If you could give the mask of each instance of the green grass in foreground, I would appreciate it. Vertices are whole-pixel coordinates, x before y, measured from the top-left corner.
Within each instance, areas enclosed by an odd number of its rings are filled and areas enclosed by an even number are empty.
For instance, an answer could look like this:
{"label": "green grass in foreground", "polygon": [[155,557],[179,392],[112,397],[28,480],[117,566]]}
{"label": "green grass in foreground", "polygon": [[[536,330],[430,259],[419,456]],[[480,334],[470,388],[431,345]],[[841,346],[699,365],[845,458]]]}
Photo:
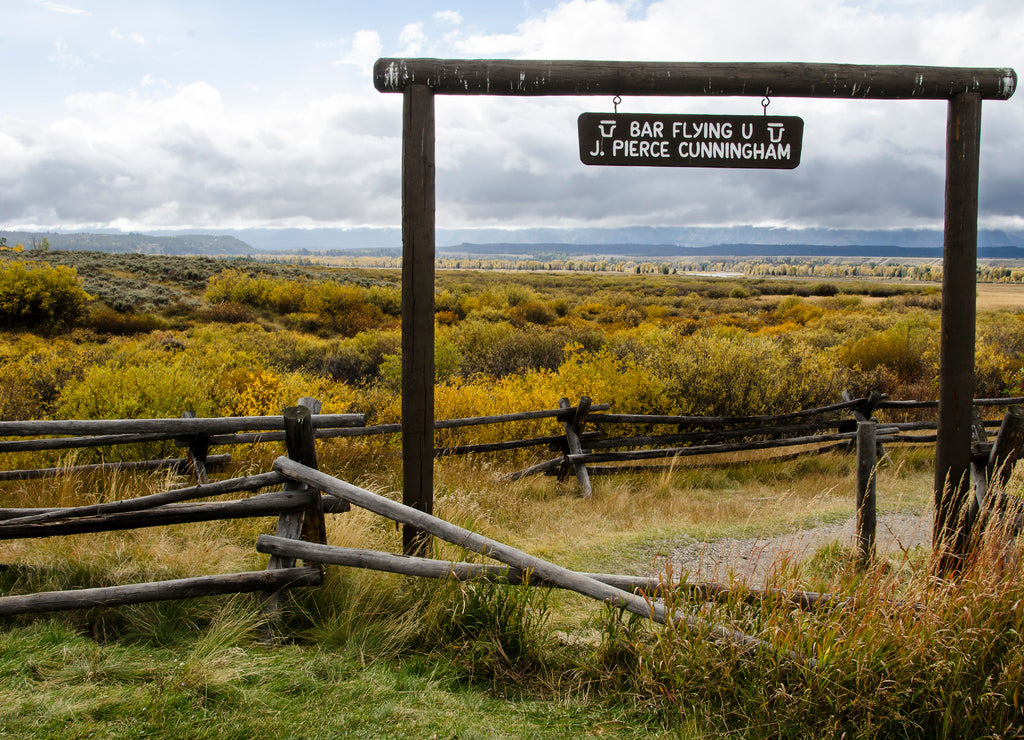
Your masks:
{"label": "green grass in foreground", "polygon": [[652,737],[637,717],[571,696],[549,700],[497,695],[490,686],[468,683],[445,661],[413,657],[367,665],[348,650],[324,650],[308,645],[261,646],[217,627],[165,647],[121,641],[101,645],[54,620],[5,630],[0,636],[0,738],[415,738],[573,738],[613,734],[618,737]]}
{"label": "green grass in foreground", "polygon": [[[275,646],[262,646],[259,600],[254,597],[222,597],[0,620],[0,738],[641,738],[751,737],[756,738],[1024,738],[1024,571],[1019,543],[993,537],[955,583],[933,578],[927,552],[915,549],[888,554],[866,571],[858,569],[851,551],[836,542],[776,568],[772,586],[832,592],[856,598],[857,608],[802,611],[777,600],[747,601],[740,592],[723,602],[705,605],[686,593],[667,600],[676,614],[726,626],[761,639],[771,648],[754,656],[707,638],[707,626],[661,627],[575,595],[524,587],[443,583],[330,567],[323,587],[293,593]],[[755,524],[773,532],[843,514],[849,505],[847,463],[827,457],[797,469],[768,466],[724,473],[695,471],[631,481],[602,481],[588,501],[554,487],[501,487],[466,468],[444,467],[438,507],[445,517],[571,566],[650,564],[644,543],[709,530],[743,534]],[[251,543],[266,521],[142,530],[134,533],[6,543],[3,559],[24,564],[0,569],[3,592],[78,587],[188,575],[200,563],[217,573],[254,567]],[[910,455],[880,472],[885,507],[918,512],[927,507],[921,462]],[[333,543],[396,550],[398,536],[392,523],[355,511],[331,520],[328,539]],[[780,656],[792,652],[818,660],[814,671]]]}

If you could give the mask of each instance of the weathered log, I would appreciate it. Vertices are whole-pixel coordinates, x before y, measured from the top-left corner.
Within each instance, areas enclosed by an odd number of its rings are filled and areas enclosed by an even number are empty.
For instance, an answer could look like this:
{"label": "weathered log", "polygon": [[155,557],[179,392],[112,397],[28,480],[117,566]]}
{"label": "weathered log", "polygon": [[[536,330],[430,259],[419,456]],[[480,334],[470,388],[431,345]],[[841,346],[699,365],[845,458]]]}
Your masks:
{"label": "weathered log", "polygon": [[800,424],[766,427],[747,427],[736,429],[727,429],[702,432],[691,432],[672,434],[610,438],[594,441],[590,446],[595,449],[604,449],[620,447],[636,447],[653,444],[696,443],[709,440],[791,434],[837,428],[840,422],[831,422]]}
{"label": "weathered log", "polygon": [[169,504],[158,508],[64,521],[4,525],[0,530],[0,539],[36,538],[139,528],[225,519],[236,519],[278,515],[286,511],[308,508],[316,504],[312,499],[320,494],[314,491],[303,490],[292,492],[271,492],[236,501],[197,503]]}
{"label": "weathered log", "polygon": [[1001,491],[1007,485],[1024,443],[1024,406],[1012,405],[1007,408],[989,456],[988,465],[988,474],[996,483]]}
{"label": "weathered log", "polygon": [[[177,418],[90,420],[48,420],[0,421],[0,437],[16,436],[75,435],[95,434],[100,435],[131,433],[154,433],[167,434],[168,438],[200,433],[215,434],[230,433],[245,430],[283,430],[284,424],[282,416],[266,416],[199,418]],[[332,414],[313,416],[314,428],[361,426],[366,418],[361,414]]]}
{"label": "weathered log", "polygon": [[[319,409],[319,402],[314,399],[305,398],[300,400],[300,405],[304,400],[306,404],[285,408],[283,414],[288,454],[290,458],[308,467],[316,469],[317,463],[315,444],[311,422],[311,412]],[[316,542],[326,542],[326,533],[321,496],[317,495],[313,498],[314,504],[310,509],[285,512],[280,515],[276,528],[277,536],[298,539],[304,537]],[[271,557],[267,569],[289,568],[295,565],[294,559]],[[287,479],[283,486],[283,491],[298,491],[305,488],[303,484]]]}
{"label": "weathered log", "polygon": [[570,462],[585,462],[589,463],[682,457],[728,452],[735,452],[824,443],[855,439],[856,433],[839,433],[833,434],[791,438],[686,447],[624,451],[618,452],[598,452],[579,454],[571,454],[567,456]]}
{"label": "weathered log", "polygon": [[86,589],[38,593],[25,595],[0,597],[0,617],[31,613],[113,606],[164,600],[174,600],[221,594],[272,591],[301,586],[317,586],[323,581],[321,571],[315,567],[297,568],[205,576],[165,581]]}
{"label": "weathered log", "polygon": [[42,451],[85,448],[142,443],[165,440],[170,437],[166,434],[116,434],[112,435],[70,437],[62,437],[0,441],[0,453],[27,451]]}
{"label": "weathered log", "polygon": [[271,472],[171,490],[125,500],[51,510],[39,513],[4,519],[0,523],[0,532],[8,525],[96,516],[149,509],[168,504],[216,496],[234,492],[252,490],[280,484],[287,479],[275,470]]}
{"label": "weathered log", "polygon": [[[500,442],[471,444],[439,448],[434,451],[435,456],[448,456],[483,453],[493,452],[556,444],[565,444],[565,435],[552,435],[518,440],[512,440]],[[593,434],[589,439],[596,439],[599,435]],[[584,435],[585,442],[588,436]]]}
{"label": "weathered log", "polygon": [[[533,572],[543,579],[600,601],[617,605],[633,613],[664,623],[672,619],[664,605],[640,598],[630,593],[550,563],[494,540],[444,521],[424,512],[391,500],[298,464],[285,457],[278,457],[274,464],[275,469],[322,491],[347,500],[351,503],[398,522],[412,526],[459,546],[487,556],[519,569]],[[675,617],[676,623],[707,633],[715,638],[731,642],[746,651],[764,650],[777,653],[768,643],[736,630],[692,616]],[[787,650],[786,656],[796,661],[816,665],[815,660]]]}
{"label": "weathered log", "polygon": [[[563,419],[562,423],[565,431],[566,442],[569,454],[579,454],[583,452],[581,441],[582,426],[585,422],[591,403],[591,398],[583,396],[572,419]],[[572,463],[581,494],[585,498],[592,496],[592,489],[585,463]],[[568,398],[560,398],[559,403],[560,409],[567,410],[573,408]],[[563,472],[568,467],[568,463],[562,468]]]}
{"label": "weathered log", "polygon": [[514,481],[533,475],[557,470],[562,464],[564,458],[560,457],[530,466],[526,468],[502,476],[501,480]]}
{"label": "weathered log", "polygon": [[[402,374],[402,447],[403,503],[429,514],[433,510],[434,364],[435,179],[435,106],[433,90],[427,85],[413,84],[403,91],[402,179],[402,243],[403,247],[401,313]],[[402,531],[403,549],[406,554],[424,554],[429,546],[429,537],[407,524]]]}
{"label": "weathered log", "polygon": [[623,95],[646,96],[760,96],[860,99],[949,99],[958,93],[971,92],[988,99],[1008,99],[1016,89],[1017,75],[1012,68],[966,68],[905,65],[865,65],[826,63],[645,62],[544,60],[381,58],[374,65],[374,85],[379,92],[401,92],[411,85],[427,86],[437,95],[552,96]]}
{"label": "weathered log", "polygon": [[[0,480],[27,480],[64,475],[68,473],[83,473],[118,470],[152,470],[164,468],[176,468],[183,471],[190,469],[191,465],[189,458],[169,458],[156,460],[140,461],[124,461],[60,467],[6,471],[0,471]],[[230,462],[230,454],[208,456],[206,461],[208,465],[217,465]]]}
{"label": "weathered log", "polygon": [[826,406],[774,415],[721,417],[701,416],[629,414],[611,414],[607,413],[591,414],[588,420],[594,424],[662,424],[682,426],[698,426],[702,427],[743,424],[750,425],[761,425],[780,424],[787,421],[838,412],[860,404],[863,399],[854,399],[850,401]]}
{"label": "weathered log", "polygon": [[876,437],[877,423],[873,421],[859,421],[857,427],[856,447],[857,453],[857,489],[856,493],[857,535],[856,539],[859,558],[862,565],[866,566],[875,556],[876,521],[876,472],[878,448]]}
{"label": "weathered log", "polygon": [[611,465],[588,465],[588,471],[591,476],[633,473],[657,472],[661,473],[680,469],[684,466],[699,466],[703,468],[733,468],[739,465],[761,463],[775,463],[791,461],[810,455],[826,454],[837,451],[848,449],[848,444],[844,441],[811,449],[767,457],[752,458],[745,460],[731,460],[723,462],[713,462],[699,461],[695,463],[678,460],[665,464]]}
{"label": "weathered log", "polygon": [[961,520],[969,506],[971,453],[971,415],[975,384],[976,286],[981,111],[983,97],[975,91],[961,91],[951,97],[947,106],[945,206],[941,316],[940,320],[938,429],[935,455],[933,548],[939,556],[935,560],[937,574],[948,575],[958,570],[972,547],[971,534]]}
{"label": "weathered log", "polygon": [[[186,437],[174,439],[176,444],[183,445],[188,448],[188,458],[193,470],[197,483],[203,484],[208,482],[206,464],[210,445],[209,434],[201,433]],[[182,412],[182,418],[198,418],[193,410]]]}
{"label": "weathered log", "polygon": [[[310,562],[373,570],[411,576],[440,579],[479,580],[517,585],[528,584],[532,586],[562,588],[559,584],[546,581],[536,574],[505,565],[448,561],[401,555],[366,549],[349,548],[299,541],[260,534],[255,548],[261,553],[292,556]],[[750,601],[777,597],[805,609],[823,605],[844,606],[852,602],[827,593],[734,587],[712,582],[666,582],[664,578],[583,572],[582,575],[629,592],[642,592],[651,596],[662,594],[666,589],[690,591],[710,599],[720,600],[740,595]]]}
{"label": "weathered log", "polygon": [[[470,426],[504,423],[552,418],[560,420],[571,419],[577,412],[575,407],[571,406],[567,409],[563,408],[548,410],[530,411],[479,417],[473,417],[445,420],[436,420],[434,429],[443,429]],[[592,404],[589,409],[597,411],[610,408],[609,404]]]}

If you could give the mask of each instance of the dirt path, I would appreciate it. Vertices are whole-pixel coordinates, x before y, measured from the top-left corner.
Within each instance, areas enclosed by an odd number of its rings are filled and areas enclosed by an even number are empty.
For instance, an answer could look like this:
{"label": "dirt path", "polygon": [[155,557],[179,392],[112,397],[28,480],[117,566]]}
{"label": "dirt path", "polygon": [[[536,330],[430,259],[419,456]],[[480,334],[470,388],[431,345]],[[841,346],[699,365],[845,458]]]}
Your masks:
{"label": "dirt path", "polygon": [[[822,547],[834,542],[853,547],[856,528],[855,517],[844,522],[829,524],[770,538],[731,539],[727,538],[689,545],[674,551],[670,557],[676,573],[687,573],[687,580],[702,580],[727,583],[731,580],[742,580],[752,587],[762,587],[781,562],[804,560]],[[923,515],[903,514],[885,514],[878,517],[876,533],[876,550],[879,554],[906,551],[918,545],[931,546],[932,514]]]}

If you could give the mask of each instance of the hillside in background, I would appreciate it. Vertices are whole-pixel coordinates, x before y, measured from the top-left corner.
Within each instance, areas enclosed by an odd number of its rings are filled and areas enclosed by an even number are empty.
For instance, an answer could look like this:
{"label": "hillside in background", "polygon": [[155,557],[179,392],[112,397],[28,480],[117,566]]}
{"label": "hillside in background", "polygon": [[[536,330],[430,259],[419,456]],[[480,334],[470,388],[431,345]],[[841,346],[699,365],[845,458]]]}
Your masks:
{"label": "hillside in background", "polygon": [[21,243],[27,249],[38,248],[46,239],[50,249],[66,251],[96,251],[114,253],[132,253],[162,255],[186,255],[235,256],[252,254],[255,250],[248,244],[233,236],[228,235],[190,234],[159,236],[137,233],[121,234],[99,233],[71,233],[0,231],[0,237],[6,238],[9,248]]}
{"label": "hillside in background", "polygon": [[[759,257],[913,258],[934,259],[942,257],[942,231],[934,229],[865,230],[835,229],[800,229],[736,226],[728,227],[627,227],[623,228],[437,229],[436,236],[439,255],[506,256],[537,258],[594,256],[638,258],[655,257],[679,258],[708,256]],[[202,234],[163,231],[151,234],[131,233],[76,233],[0,231],[10,247],[22,243],[29,250],[47,240],[51,249],[69,251],[92,251],[170,255],[240,256],[261,253],[307,254],[340,251],[371,256],[401,253],[401,230],[396,228],[356,228],[352,229],[284,229],[212,230]],[[979,257],[986,259],[1024,260],[1024,231],[979,230]]]}
{"label": "hillside in background", "polygon": [[[860,245],[783,244],[777,245],[753,244],[719,244],[702,247],[685,247],[668,244],[522,244],[512,243],[472,244],[466,243],[451,247],[440,247],[438,251],[448,256],[510,256],[535,258],[596,256],[633,258],[664,257],[682,258],[711,256],[728,257],[808,257],[941,259],[943,255],[942,247],[909,247],[884,244]],[[978,256],[983,259],[1015,260],[1024,258],[1024,246],[979,246]]]}

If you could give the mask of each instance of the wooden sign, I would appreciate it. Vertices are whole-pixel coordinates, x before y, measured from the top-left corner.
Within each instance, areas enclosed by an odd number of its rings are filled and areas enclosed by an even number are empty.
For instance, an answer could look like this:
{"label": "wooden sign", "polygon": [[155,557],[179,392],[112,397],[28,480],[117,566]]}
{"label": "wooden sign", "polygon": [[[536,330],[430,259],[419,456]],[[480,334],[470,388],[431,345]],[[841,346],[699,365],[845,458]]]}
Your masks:
{"label": "wooden sign", "polygon": [[583,113],[577,118],[581,161],[589,165],[792,169],[799,166],[802,142],[803,119],[791,116],[765,116]]}

